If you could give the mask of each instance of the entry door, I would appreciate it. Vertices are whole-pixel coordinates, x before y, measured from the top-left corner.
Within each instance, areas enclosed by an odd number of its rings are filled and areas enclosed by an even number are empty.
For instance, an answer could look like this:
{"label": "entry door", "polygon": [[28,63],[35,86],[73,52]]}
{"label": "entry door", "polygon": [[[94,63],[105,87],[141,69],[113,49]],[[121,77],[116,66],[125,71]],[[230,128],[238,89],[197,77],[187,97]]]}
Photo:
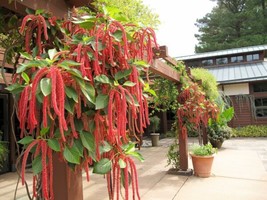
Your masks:
{"label": "entry door", "polygon": [[[9,150],[9,130],[8,132],[9,126],[9,115],[8,111],[9,105],[8,98],[8,94],[6,94],[0,93],[0,129],[3,133],[2,137],[1,135],[0,138],[1,142],[6,144],[5,145],[8,147]],[[0,167],[0,174],[10,171],[10,158],[9,160],[10,151],[7,160],[2,167],[1,169]]]}

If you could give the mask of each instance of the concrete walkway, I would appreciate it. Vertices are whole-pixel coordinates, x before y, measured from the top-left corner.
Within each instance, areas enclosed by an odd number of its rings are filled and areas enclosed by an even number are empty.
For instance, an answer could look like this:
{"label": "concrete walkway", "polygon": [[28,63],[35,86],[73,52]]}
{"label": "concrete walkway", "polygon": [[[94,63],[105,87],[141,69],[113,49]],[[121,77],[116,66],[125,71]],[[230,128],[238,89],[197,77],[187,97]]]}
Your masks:
{"label": "concrete walkway", "polygon": [[[139,178],[139,187],[142,200],[194,200],[198,199],[213,200],[267,200],[267,138],[244,138],[240,139],[231,139],[224,142],[222,149],[220,149],[214,160],[211,178],[200,178],[193,176],[188,177],[184,176],[172,175],[167,173],[169,167],[166,167],[166,155],[168,150],[168,146],[172,143],[172,139],[161,139],[159,147],[151,147],[150,142],[145,140],[145,146],[140,151],[143,155],[145,159],[144,163],[137,162]],[[91,179],[89,183],[84,179],[83,185],[84,189],[84,200],[108,200],[108,196],[106,190],[106,182],[103,176],[91,174]],[[13,199],[16,185],[17,177],[15,173],[9,173],[0,176],[0,199],[6,200]],[[17,199],[27,199],[25,189],[21,187],[20,182],[17,197]],[[189,139],[190,144],[197,142],[193,139]],[[192,169],[191,159],[189,159],[189,165]],[[29,181],[30,187],[32,182]],[[30,177],[30,173],[26,174]]]}

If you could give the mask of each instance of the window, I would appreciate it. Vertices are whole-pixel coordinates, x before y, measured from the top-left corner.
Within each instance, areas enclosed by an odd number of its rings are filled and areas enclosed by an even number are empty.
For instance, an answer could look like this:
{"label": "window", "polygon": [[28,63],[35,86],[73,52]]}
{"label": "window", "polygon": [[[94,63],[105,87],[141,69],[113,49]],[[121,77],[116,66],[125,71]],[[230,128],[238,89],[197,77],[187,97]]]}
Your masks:
{"label": "window", "polygon": [[243,56],[235,56],[231,57],[231,63],[243,62],[244,61]]}
{"label": "window", "polygon": [[247,61],[252,61],[259,60],[259,54],[249,54],[251,55],[247,55],[246,58]]}
{"label": "window", "polygon": [[267,84],[260,83],[256,83],[254,84],[253,85],[253,91],[256,92],[267,92]]}
{"label": "window", "polygon": [[212,59],[208,59],[206,60],[202,60],[202,64],[205,66],[208,66],[213,65],[213,60]]}
{"label": "window", "polygon": [[259,117],[267,117],[267,98],[258,98],[256,99],[255,100],[255,108],[256,116]]}
{"label": "window", "polygon": [[227,64],[228,63],[228,59],[225,57],[223,58],[217,58],[216,60],[216,64],[220,65],[221,64]]}

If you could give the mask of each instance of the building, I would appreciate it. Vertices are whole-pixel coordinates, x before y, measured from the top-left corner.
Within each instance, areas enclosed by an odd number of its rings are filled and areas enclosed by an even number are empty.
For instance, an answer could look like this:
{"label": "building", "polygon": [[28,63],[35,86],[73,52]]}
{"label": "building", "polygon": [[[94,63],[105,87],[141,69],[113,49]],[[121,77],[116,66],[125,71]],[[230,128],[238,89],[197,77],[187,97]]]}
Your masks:
{"label": "building", "polygon": [[229,125],[233,127],[242,127],[248,125],[258,125],[267,124],[267,45],[259,45],[257,46],[253,46],[217,51],[202,53],[186,56],[176,58],[177,60],[184,61],[185,65],[192,68],[201,67],[208,69],[216,78],[218,83],[218,87],[224,94],[230,96],[232,104],[235,110],[235,116]]}

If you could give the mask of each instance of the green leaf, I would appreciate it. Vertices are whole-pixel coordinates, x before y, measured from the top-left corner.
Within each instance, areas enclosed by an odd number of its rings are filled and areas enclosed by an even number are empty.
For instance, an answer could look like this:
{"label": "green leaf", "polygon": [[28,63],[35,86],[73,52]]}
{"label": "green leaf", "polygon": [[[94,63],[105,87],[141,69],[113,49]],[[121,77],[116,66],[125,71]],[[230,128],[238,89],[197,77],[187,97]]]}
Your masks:
{"label": "green leaf", "polygon": [[58,140],[56,139],[48,139],[48,143],[47,141],[49,147],[53,150],[57,152],[60,152],[61,151],[60,146],[60,144]]}
{"label": "green leaf", "polygon": [[18,68],[17,67],[16,73],[21,73],[27,69],[27,68],[36,67],[44,67],[48,65],[48,63],[46,61],[42,60],[33,60],[29,61],[26,63],[21,64]]}
{"label": "green leaf", "polygon": [[79,151],[78,153],[77,149],[73,148],[70,148],[67,146],[66,145],[63,153],[64,158],[69,162],[75,164],[80,164],[80,160]]}
{"label": "green leaf", "polygon": [[79,132],[80,134],[80,136],[83,146],[90,151],[93,152],[95,151],[95,142],[94,144],[95,140],[93,134],[92,134],[88,132],[83,131]]}
{"label": "green leaf", "polygon": [[143,157],[139,152],[134,151],[132,152],[128,152],[127,154],[132,156],[138,159],[139,161],[144,162],[144,158]]}
{"label": "green leaf", "polygon": [[116,79],[114,80],[119,80],[126,77],[130,75],[132,71],[132,69],[126,69],[128,70],[120,71],[116,73],[114,78]]}
{"label": "green leaf", "polygon": [[48,132],[50,128],[48,127],[44,127],[46,128],[42,128],[40,131],[40,135],[43,136]]}
{"label": "green leaf", "polygon": [[120,159],[119,160],[119,164],[120,168],[125,168],[126,166],[126,164],[124,160]]}
{"label": "green leaf", "polygon": [[41,155],[37,155],[39,156],[35,157],[32,163],[32,167],[33,173],[34,175],[38,175],[42,170],[43,169],[42,164],[42,159]]}
{"label": "green leaf", "polygon": [[132,87],[136,85],[137,84],[130,81],[126,81],[123,85],[124,86]]}
{"label": "green leaf", "polygon": [[82,65],[81,64],[72,60],[64,60],[64,61],[58,64],[58,66],[63,67],[78,66]]}
{"label": "green leaf", "polygon": [[123,146],[123,150],[124,149],[126,154],[128,154],[135,151],[135,143],[131,142],[129,143],[128,144]]}
{"label": "green leaf", "polygon": [[46,96],[50,95],[51,91],[51,79],[49,78],[42,78],[40,82],[40,86],[41,92],[42,92],[44,96]]}
{"label": "green leaf", "polygon": [[22,72],[21,76],[28,85],[30,81],[30,80],[29,76],[24,72]]}
{"label": "green leaf", "polygon": [[89,20],[83,21],[85,20],[77,21],[73,21],[74,24],[79,24],[79,26],[85,29],[89,29],[87,30],[93,29],[91,28],[95,26],[95,20],[91,19],[93,20]]}
{"label": "green leaf", "polygon": [[108,158],[104,158],[102,159],[98,162],[96,162],[93,169],[93,173],[100,174],[107,174],[111,169],[111,160],[108,159]]}
{"label": "green leaf", "polygon": [[134,65],[143,67],[148,68],[150,65],[146,62],[142,60],[137,61],[133,62]]}
{"label": "green leaf", "polygon": [[75,127],[76,131],[81,132],[82,132],[83,128],[83,124],[81,120],[77,119],[74,119],[75,125]]}
{"label": "green leaf", "polygon": [[100,152],[101,154],[105,152],[109,152],[112,148],[112,147],[108,142],[104,141],[105,142],[101,145],[100,146]]}
{"label": "green leaf", "polygon": [[32,60],[33,58],[31,57],[33,56],[25,52],[20,52],[20,55],[24,58],[29,59],[27,60]]}
{"label": "green leaf", "polygon": [[65,99],[65,105],[64,105],[66,110],[70,113],[73,114],[74,113],[74,109],[75,103],[72,99],[66,98]]}
{"label": "green leaf", "polygon": [[74,88],[65,86],[65,92],[68,97],[72,99],[77,103],[78,103],[78,95],[75,89]]}
{"label": "green leaf", "polygon": [[58,53],[56,49],[50,49],[49,48],[48,53],[50,60],[53,60],[55,55]]}
{"label": "green leaf", "polygon": [[106,84],[111,84],[111,81],[106,75],[102,74],[103,75],[99,75],[95,77],[95,81]]}
{"label": "green leaf", "polygon": [[[97,50],[98,52],[102,51],[105,47],[106,46],[101,43],[103,42],[98,42]],[[92,46],[94,51],[96,51],[96,42],[92,42]]]}
{"label": "green leaf", "polygon": [[32,136],[27,136],[18,141],[18,143],[25,145],[29,144],[34,141],[34,140]]}
{"label": "green leaf", "polygon": [[17,94],[21,93],[24,88],[25,87],[17,83],[15,83],[11,85],[5,88],[5,89],[9,91],[13,94]]}
{"label": "green leaf", "polygon": [[46,11],[43,9],[39,9],[35,11],[36,16],[37,15],[42,14]]}
{"label": "green leaf", "polygon": [[122,38],[123,34],[121,30],[119,30],[115,31],[112,35],[115,39],[116,41],[121,42],[122,40]]}
{"label": "green leaf", "polygon": [[102,109],[106,107],[107,107],[109,99],[109,96],[104,94],[99,94],[96,99],[96,104],[95,102],[96,107],[95,109],[97,110]]}
{"label": "green leaf", "polygon": [[81,87],[82,92],[88,101],[94,104],[95,104],[95,90],[93,86],[89,83],[86,83],[84,87]]}
{"label": "green leaf", "polygon": [[80,138],[74,140],[73,148],[75,148],[79,154],[80,157],[83,157],[83,152],[84,148]]}

